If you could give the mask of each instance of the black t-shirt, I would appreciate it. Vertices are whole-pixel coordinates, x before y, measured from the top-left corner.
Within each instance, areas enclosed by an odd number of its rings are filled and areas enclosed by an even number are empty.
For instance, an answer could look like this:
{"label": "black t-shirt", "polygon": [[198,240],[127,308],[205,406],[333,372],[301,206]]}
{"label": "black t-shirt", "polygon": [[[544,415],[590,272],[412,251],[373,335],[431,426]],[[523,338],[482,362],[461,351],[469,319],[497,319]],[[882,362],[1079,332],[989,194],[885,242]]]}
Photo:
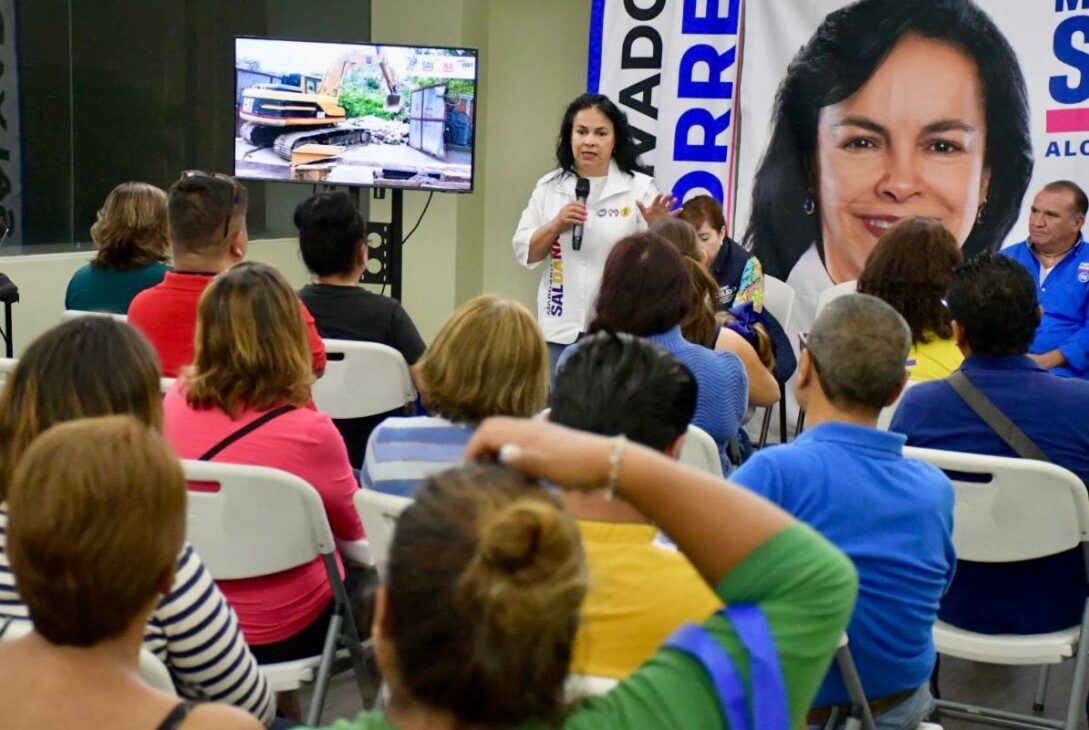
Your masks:
{"label": "black t-shirt", "polygon": [[414,365],[425,350],[425,345],[409,315],[397,300],[370,292],[359,287],[321,284],[306,285],[298,294],[314,318],[319,334],[324,338],[373,342],[388,345],[398,350],[409,365]]}

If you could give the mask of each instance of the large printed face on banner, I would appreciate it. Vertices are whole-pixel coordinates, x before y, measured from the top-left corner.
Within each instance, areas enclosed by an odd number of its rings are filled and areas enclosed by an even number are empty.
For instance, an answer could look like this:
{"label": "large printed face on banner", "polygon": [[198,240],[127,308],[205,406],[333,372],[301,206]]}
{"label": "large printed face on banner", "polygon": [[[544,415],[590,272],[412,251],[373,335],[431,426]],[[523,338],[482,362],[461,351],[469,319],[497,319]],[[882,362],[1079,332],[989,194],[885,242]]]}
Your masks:
{"label": "large printed face on banner", "polygon": [[890,225],[907,216],[927,216],[941,221],[962,246],[971,231],[988,187],[989,173],[984,164],[987,134],[982,87],[974,60],[946,43],[910,36],[898,43],[868,81],[853,96],[819,110],[814,170],[816,181],[814,195],[819,215],[826,270],[834,282],[857,279],[879,237]]}

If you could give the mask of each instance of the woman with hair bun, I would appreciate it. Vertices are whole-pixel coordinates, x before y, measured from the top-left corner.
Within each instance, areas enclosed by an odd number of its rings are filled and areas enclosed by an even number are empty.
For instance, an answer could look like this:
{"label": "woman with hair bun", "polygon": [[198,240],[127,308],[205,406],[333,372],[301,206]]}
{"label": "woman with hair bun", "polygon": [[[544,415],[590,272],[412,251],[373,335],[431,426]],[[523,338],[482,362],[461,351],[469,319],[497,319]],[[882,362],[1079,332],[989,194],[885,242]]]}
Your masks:
{"label": "woman with hair bun", "polygon": [[[721,699],[700,663],[672,648],[663,648],[611,693],[565,707],[564,686],[587,579],[577,528],[555,497],[535,484],[535,478],[574,491],[613,490],[669,535],[724,604],[757,606],[767,621],[781,680],[746,679],[743,688],[750,699],[758,695],[783,728],[799,728],[847,624],[858,584],[852,564],[816,532],[752,493],[686,467],[649,448],[548,423],[494,417],[478,427],[466,453],[469,459],[499,459],[505,466],[473,464],[432,477],[400,517],[391,546],[387,584],[379,589],[373,635],[377,660],[392,695],[386,710],[366,712],[332,726],[337,730],[563,727],[582,730],[663,728],[742,729],[725,718]],[[732,614],[715,613],[699,630],[706,648],[734,667],[749,667],[749,656],[739,643]]]}
{"label": "woman with hair bun", "polygon": [[167,263],[169,246],[166,193],[158,187],[142,182],[126,182],[116,187],[110,192],[91,229],[91,237],[97,249],[94,259],[76,272],[69,282],[65,299],[65,309],[108,312],[125,314],[132,299],[143,290],[157,285],[171,268]]}
{"label": "woman with hair bun", "polygon": [[[598,94],[581,94],[569,104],[564,114],[556,144],[557,169],[540,178],[520,219],[512,242],[518,263],[534,269],[547,259],[549,267],[542,272],[538,293],[538,320],[549,345],[550,366],[553,371],[562,351],[586,331],[605,261],[614,243],[671,214],[677,200],[669,193],[660,193],[651,178],[641,171],[626,115],[608,97]],[[588,179],[588,195],[583,202],[575,197],[579,179]],[[578,244],[574,237],[576,228],[585,233]]]}

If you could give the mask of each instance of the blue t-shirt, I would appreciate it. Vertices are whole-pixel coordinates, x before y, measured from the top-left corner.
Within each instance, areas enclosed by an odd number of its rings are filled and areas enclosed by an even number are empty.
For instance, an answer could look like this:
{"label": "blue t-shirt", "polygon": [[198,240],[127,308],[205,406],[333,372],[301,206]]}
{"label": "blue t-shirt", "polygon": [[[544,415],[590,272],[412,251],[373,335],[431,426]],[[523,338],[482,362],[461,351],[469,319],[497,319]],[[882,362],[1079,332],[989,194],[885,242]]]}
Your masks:
{"label": "blue t-shirt", "polygon": [[1059,349],[1067,361],[1067,365],[1052,369],[1055,374],[1070,377],[1089,378],[1089,248],[1080,236],[1075,248],[1054,267],[1042,284],[1040,280],[1040,264],[1026,241],[1003,249],[1000,253],[1018,261],[1031,273],[1036,284],[1039,302],[1045,312],[1029,350],[1033,354],[1040,354]]}
{"label": "blue t-shirt", "polygon": [[171,268],[167,263],[153,263],[146,266],[128,270],[118,270],[108,266],[98,267],[87,264],[75,272],[68,285],[65,300],[65,309],[88,311],[97,311],[126,314],[133,298],[142,291],[160,283]]}
{"label": "blue t-shirt", "polygon": [[[954,574],[955,556],[951,538],[954,497],[951,481],[937,468],[902,456],[904,436],[845,423],[825,423],[804,431],[792,444],[761,449],[742,466],[731,479],[777,504],[824,536],[854,561],[860,577],[859,597],[848,629],[851,650],[868,697],[884,697],[922,685],[930,677],[935,659],[932,631],[941,598]],[[838,670],[831,669],[812,705],[819,707],[848,703],[849,697]]]}
{"label": "blue t-shirt", "polygon": [[462,464],[465,448],[473,433],[473,428],[467,425],[453,423],[439,417],[420,416],[405,418],[387,418],[371,434],[367,444],[360,479],[363,487],[398,496],[411,497],[428,476]]}
{"label": "blue t-shirt", "polygon": [[[1080,622],[1085,599],[1089,592],[1081,549],[1076,548],[1058,555],[1012,563],[983,563],[959,561],[956,578],[942,603],[939,618],[960,628],[985,633],[1043,633],[1065,629]],[[1056,464],[1068,469],[1089,485],[1089,382],[1055,376],[1025,356],[994,356],[969,355],[960,370]],[[905,393],[889,428],[906,436],[909,446],[1009,457],[1018,456],[943,380],[918,384]]]}

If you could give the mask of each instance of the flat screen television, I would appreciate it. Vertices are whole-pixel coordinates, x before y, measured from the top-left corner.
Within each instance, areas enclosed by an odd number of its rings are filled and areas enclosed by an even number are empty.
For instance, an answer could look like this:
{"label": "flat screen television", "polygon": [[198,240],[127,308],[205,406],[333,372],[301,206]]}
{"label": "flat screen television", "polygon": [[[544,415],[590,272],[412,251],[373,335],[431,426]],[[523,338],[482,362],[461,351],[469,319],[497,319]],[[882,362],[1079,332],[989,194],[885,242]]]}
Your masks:
{"label": "flat screen television", "polygon": [[236,105],[234,175],[250,180],[456,192],[472,192],[475,136],[475,101],[479,59],[475,49],[319,42],[260,37],[235,38]]}

